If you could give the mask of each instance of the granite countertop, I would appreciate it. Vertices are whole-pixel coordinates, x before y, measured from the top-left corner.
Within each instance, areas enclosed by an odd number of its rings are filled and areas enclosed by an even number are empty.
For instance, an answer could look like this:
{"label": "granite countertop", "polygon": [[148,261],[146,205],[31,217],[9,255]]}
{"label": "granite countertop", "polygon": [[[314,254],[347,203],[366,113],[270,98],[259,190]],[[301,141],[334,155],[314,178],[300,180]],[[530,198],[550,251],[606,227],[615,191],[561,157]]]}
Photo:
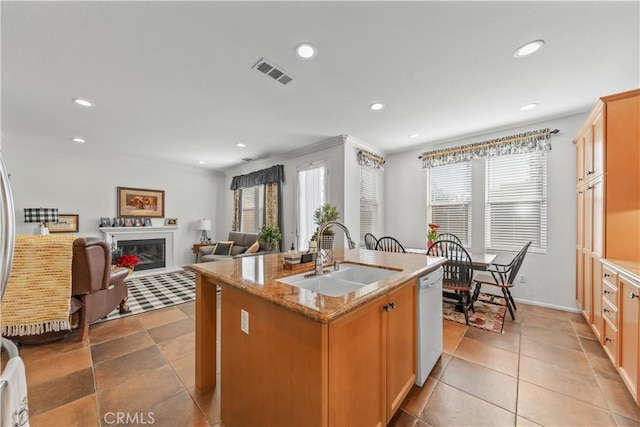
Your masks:
{"label": "granite countertop", "polygon": [[601,261],[605,264],[607,264],[615,268],[624,272],[635,280],[640,282],[640,262],[634,261],[625,261],[610,259],[602,259]]}
{"label": "granite countertop", "polygon": [[333,252],[333,259],[341,262],[373,266],[397,270],[395,274],[340,297],[331,297],[280,282],[276,279],[311,271],[315,268],[312,262],[301,269],[285,270],[282,263],[284,254],[278,253],[189,265],[192,269],[214,283],[232,286],[322,323],[327,323],[351,311],[369,301],[387,293],[410,279],[416,278],[436,269],[446,262],[446,258],[432,257],[416,254],[406,254],[358,249],[351,250],[336,248]]}

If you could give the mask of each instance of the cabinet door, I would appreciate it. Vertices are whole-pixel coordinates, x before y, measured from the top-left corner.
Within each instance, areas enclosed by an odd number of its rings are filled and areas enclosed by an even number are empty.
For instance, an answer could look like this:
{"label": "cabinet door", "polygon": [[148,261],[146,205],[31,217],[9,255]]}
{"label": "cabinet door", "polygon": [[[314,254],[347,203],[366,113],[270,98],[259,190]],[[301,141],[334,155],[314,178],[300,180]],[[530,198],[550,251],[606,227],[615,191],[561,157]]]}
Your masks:
{"label": "cabinet door", "polygon": [[[584,275],[583,280],[584,304],[582,308],[584,317],[590,325],[592,323],[592,317],[593,285],[592,267],[591,262],[591,257],[589,253],[583,251],[583,273]],[[600,297],[599,295],[596,297]]]}
{"label": "cabinet door", "polygon": [[576,185],[580,186],[585,183],[584,156],[584,135],[579,135],[576,141]]}
{"label": "cabinet door", "polygon": [[593,302],[592,329],[598,340],[600,340],[602,335],[603,323],[602,283],[602,265],[600,260],[592,257],[592,266]]}
{"label": "cabinet door", "polygon": [[584,247],[584,235],[585,229],[584,224],[584,207],[585,199],[584,194],[585,188],[580,186],[576,193],[576,243],[577,247],[582,248]]}
{"label": "cabinet door", "polygon": [[639,346],[638,334],[640,285],[620,274],[619,279],[619,287],[621,292],[620,299],[620,349],[620,363],[619,370],[622,377],[637,402],[638,397],[637,392],[638,370],[638,344]]}
{"label": "cabinet door", "polygon": [[414,279],[411,284],[406,285],[399,289],[389,294],[387,302],[386,321],[386,425],[397,410],[414,383],[416,378],[416,283]]}
{"label": "cabinet door", "polygon": [[584,188],[584,192],[583,197],[584,197],[583,214],[584,221],[583,225],[584,229],[583,238],[583,247],[587,249],[591,253],[593,242],[593,201],[594,193],[593,188],[590,184]]}
{"label": "cabinet door", "polygon": [[580,309],[584,309],[584,278],[583,259],[583,255],[582,248],[577,248],[576,251],[576,301]]}
{"label": "cabinet door", "polygon": [[364,426],[385,425],[383,409],[384,400],[383,387],[384,382],[383,375],[384,369],[382,332],[384,328],[382,323],[385,317],[381,314],[386,300],[385,297],[381,297],[329,324],[328,392],[329,408],[328,424],[338,426]]}
{"label": "cabinet door", "polygon": [[594,173],[593,168],[593,144],[592,131],[590,126],[586,131],[584,135],[584,170],[585,182],[592,178]]}
{"label": "cabinet door", "polygon": [[605,161],[604,157],[605,153],[604,117],[603,114],[603,107],[601,104],[592,122],[591,131],[592,129],[592,153],[591,160],[592,162],[590,166],[591,177],[601,175],[604,173]]}
{"label": "cabinet door", "polygon": [[592,254],[598,257],[602,257],[604,253],[604,201],[603,197],[604,193],[604,177],[600,176],[590,183],[588,187],[590,195],[591,203],[587,208],[590,209],[591,215],[591,245],[589,248]]}

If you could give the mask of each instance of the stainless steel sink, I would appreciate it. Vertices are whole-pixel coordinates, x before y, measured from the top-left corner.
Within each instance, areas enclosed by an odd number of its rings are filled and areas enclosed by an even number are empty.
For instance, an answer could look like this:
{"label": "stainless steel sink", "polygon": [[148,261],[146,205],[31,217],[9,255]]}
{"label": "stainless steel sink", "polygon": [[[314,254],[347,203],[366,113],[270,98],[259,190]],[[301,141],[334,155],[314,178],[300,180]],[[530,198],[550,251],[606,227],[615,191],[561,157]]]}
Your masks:
{"label": "stainless steel sink", "polygon": [[301,288],[313,291],[326,296],[342,296],[387,277],[396,273],[397,271],[375,267],[353,264],[342,264],[341,269],[323,275],[311,276],[307,273],[300,274],[283,278],[277,280],[284,283]]}

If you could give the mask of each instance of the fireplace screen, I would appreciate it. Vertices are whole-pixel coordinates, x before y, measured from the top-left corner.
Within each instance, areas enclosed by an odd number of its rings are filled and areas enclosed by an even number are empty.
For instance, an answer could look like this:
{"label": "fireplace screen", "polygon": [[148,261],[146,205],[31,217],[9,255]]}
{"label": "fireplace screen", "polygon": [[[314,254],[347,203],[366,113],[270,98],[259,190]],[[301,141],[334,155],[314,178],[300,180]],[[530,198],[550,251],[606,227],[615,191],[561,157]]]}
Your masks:
{"label": "fireplace screen", "polygon": [[133,254],[138,256],[141,261],[135,268],[137,271],[151,269],[166,267],[165,246],[166,246],[165,239],[146,239],[144,240],[121,240],[117,242],[117,244],[119,251],[119,255]]}

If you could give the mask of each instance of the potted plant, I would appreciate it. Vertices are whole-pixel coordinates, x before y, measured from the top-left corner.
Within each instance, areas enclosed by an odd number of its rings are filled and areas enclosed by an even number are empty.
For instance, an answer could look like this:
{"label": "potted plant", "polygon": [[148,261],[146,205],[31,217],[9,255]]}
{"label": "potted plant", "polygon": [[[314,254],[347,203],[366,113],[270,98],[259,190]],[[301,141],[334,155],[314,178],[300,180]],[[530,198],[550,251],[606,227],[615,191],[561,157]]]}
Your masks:
{"label": "potted plant", "polygon": [[258,239],[263,242],[264,242],[268,250],[278,250],[278,243],[282,237],[280,229],[277,225],[264,225],[260,230],[258,234]]}
{"label": "potted plant", "polygon": [[[329,222],[338,220],[340,216],[336,206],[328,203],[326,203],[315,210],[314,215],[314,222],[318,227],[311,240],[316,240],[318,236],[317,235],[321,226]],[[321,237],[319,248],[327,250],[333,248],[334,233],[332,229],[325,229]]]}

